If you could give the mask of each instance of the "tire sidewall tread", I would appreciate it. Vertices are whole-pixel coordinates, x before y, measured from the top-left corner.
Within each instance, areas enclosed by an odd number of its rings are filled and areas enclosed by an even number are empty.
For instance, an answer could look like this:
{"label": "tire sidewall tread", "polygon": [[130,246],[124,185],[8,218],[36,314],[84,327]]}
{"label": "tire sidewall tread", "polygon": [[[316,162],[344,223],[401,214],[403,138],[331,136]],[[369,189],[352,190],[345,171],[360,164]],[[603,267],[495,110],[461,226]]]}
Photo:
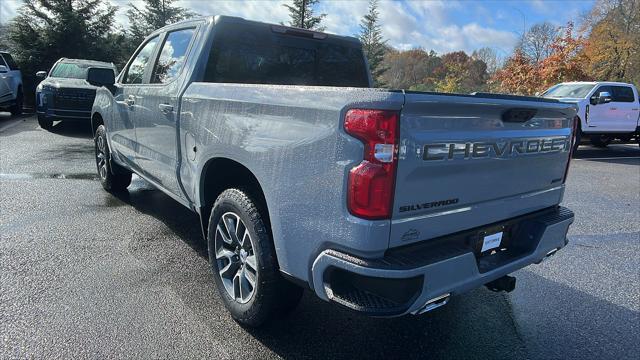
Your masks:
{"label": "tire sidewall tread", "polygon": [[97,139],[102,136],[105,146],[105,151],[107,175],[104,179],[100,176],[99,169],[96,168],[101,183],[104,189],[110,192],[116,192],[125,191],[131,182],[132,174],[131,172],[110,161],[111,155],[109,145],[107,141],[106,130],[103,124],[96,129],[94,140],[94,145],[97,159],[97,150],[98,152]]}
{"label": "tire sidewall tread", "polygon": [[[301,294],[301,290],[291,289],[296,286],[281,277],[278,265],[275,250],[270,233],[265,224],[259,208],[254,202],[247,191],[237,188],[231,188],[222,192],[214,203],[209,222],[207,236],[209,258],[216,285],[225,306],[230,312],[233,318],[241,324],[253,327],[260,326],[274,316],[286,311],[283,307],[294,307]],[[237,213],[249,231],[253,240],[252,245],[256,259],[258,270],[257,284],[253,297],[246,303],[242,304],[231,298],[225,289],[218,273],[217,264],[215,257],[215,233],[217,224],[221,216],[228,211]]]}

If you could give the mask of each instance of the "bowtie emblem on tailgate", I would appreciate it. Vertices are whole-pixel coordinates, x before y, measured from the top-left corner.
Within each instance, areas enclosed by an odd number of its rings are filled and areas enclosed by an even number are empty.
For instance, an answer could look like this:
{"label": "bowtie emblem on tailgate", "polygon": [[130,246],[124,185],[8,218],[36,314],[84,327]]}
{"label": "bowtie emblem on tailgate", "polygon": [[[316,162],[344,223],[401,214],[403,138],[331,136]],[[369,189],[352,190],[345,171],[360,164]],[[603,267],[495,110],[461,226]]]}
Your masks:
{"label": "bowtie emblem on tailgate", "polygon": [[501,141],[461,142],[445,142],[429,144],[425,144],[422,148],[417,148],[417,157],[427,161],[466,159],[495,158],[503,158],[521,156],[526,156],[544,153],[567,152],[570,147],[570,136],[564,136],[562,137],[532,138]]}

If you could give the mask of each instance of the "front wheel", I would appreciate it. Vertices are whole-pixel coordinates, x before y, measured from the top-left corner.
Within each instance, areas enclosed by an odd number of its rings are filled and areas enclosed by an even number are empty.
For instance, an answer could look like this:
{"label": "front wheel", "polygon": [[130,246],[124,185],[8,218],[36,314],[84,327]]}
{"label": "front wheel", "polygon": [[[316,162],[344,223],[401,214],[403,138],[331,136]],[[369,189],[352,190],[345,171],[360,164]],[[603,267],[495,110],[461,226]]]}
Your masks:
{"label": "front wheel", "polygon": [[39,126],[43,129],[45,130],[49,130],[52,128],[53,124],[53,120],[51,119],[46,118],[44,115],[40,114],[38,114],[37,118]]}
{"label": "front wheel", "polygon": [[579,128],[578,128],[574,136],[575,136],[574,143],[572,151],[573,155],[575,156],[580,145],[582,134]]}
{"label": "front wheel", "polygon": [[610,136],[606,135],[591,135],[590,137],[590,141],[594,147],[604,148],[606,147],[611,143],[612,139]]}
{"label": "front wheel", "polygon": [[296,306],[302,294],[302,289],[283,278],[279,271],[275,250],[270,234],[265,225],[264,217],[256,203],[249,193],[239,189],[226,189],[216,200],[209,221],[207,238],[209,258],[217,288],[225,306],[235,320],[244,325],[256,327],[275,316],[285,313]]}
{"label": "front wheel", "polygon": [[132,177],[132,173],[111,161],[111,155],[106,136],[106,130],[103,124],[96,129],[94,141],[96,161],[97,169],[101,183],[104,189],[111,192],[115,192],[124,191],[130,185]]}

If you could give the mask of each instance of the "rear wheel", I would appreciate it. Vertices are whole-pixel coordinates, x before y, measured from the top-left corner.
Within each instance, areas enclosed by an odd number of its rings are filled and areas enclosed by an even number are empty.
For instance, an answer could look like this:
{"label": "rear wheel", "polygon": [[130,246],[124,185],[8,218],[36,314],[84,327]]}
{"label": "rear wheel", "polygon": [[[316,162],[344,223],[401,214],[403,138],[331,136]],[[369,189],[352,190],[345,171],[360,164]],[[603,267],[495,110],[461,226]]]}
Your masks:
{"label": "rear wheel", "polygon": [[606,147],[611,143],[612,139],[610,136],[606,135],[591,135],[590,137],[590,141],[593,146],[601,148],[605,148]]}
{"label": "rear wheel", "polygon": [[41,128],[46,130],[50,130],[52,128],[53,124],[53,120],[49,119],[47,119],[44,115],[40,114],[38,114],[37,119],[38,119],[38,123]]}
{"label": "rear wheel", "polygon": [[95,146],[95,152],[97,169],[101,183],[104,189],[111,192],[115,192],[124,191],[131,184],[132,173],[111,161],[110,151],[106,136],[106,130],[104,125],[100,125],[96,131],[94,140]]}
{"label": "rear wheel", "polygon": [[23,95],[21,87],[20,89],[19,87],[18,92],[16,98],[16,103],[15,105],[11,107],[10,111],[13,116],[22,114],[23,110]]}
{"label": "rear wheel", "polygon": [[208,228],[208,243],[209,259],[219,293],[225,306],[230,312],[233,318],[241,324],[256,327],[276,316],[288,312],[296,306],[302,294],[302,289],[283,278],[279,271],[275,250],[270,234],[265,225],[264,218],[256,203],[249,193],[239,189],[227,189],[217,199],[210,217]]}

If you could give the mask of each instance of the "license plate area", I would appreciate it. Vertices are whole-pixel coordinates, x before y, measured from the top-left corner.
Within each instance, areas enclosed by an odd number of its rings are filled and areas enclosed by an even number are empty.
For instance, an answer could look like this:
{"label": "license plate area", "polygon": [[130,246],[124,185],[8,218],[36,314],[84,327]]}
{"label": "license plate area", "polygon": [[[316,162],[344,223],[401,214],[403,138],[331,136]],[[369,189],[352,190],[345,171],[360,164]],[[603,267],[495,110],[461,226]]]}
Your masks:
{"label": "license plate area", "polygon": [[512,237],[511,234],[512,227],[507,225],[499,225],[483,229],[477,232],[474,241],[472,242],[475,253],[477,257],[484,257],[494,255],[500,252],[507,251]]}

